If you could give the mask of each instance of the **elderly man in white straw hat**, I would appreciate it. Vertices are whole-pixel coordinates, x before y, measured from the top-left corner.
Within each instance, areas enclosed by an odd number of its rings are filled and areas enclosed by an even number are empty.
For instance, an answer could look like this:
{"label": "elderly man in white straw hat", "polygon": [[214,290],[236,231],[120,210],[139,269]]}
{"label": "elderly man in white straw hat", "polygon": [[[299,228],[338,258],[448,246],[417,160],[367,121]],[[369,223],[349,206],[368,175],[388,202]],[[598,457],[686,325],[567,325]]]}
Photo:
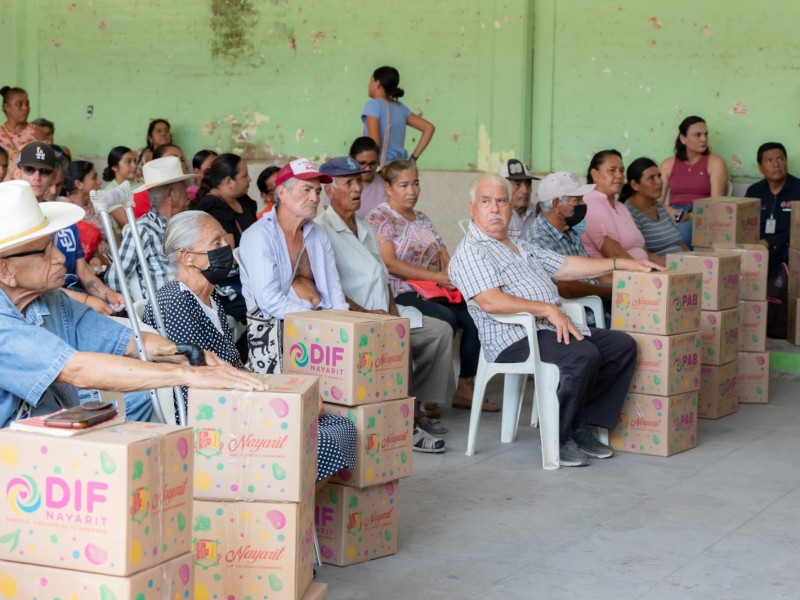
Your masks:
{"label": "elderly man in white straw hat", "polygon": [[[207,367],[187,367],[184,357],[174,356],[163,363],[139,361],[130,329],[69,298],[58,289],[64,281],[64,256],[53,243],[52,234],[80,220],[85,212],[79,207],[66,203],[38,203],[30,185],[22,181],[0,182],[0,204],[4,209],[4,218],[0,220],[0,427],[6,427],[15,419],[51,412],[78,403],[77,388],[94,388],[122,392],[180,385],[202,388],[226,388],[242,390],[262,390],[266,387],[257,377],[236,370],[210,353],[206,353]],[[143,333],[143,340],[149,355],[156,348],[175,348],[173,343],[155,334]]]}
{"label": "elderly man in white straw hat", "polygon": [[[172,156],[152,160],[144,165],[143,172],[145,183],[134,192],[147,190],[151,203],[151,210],[137,220],[137,224],[148,268],[152,277],[155,291],[170,281],[169,261],[162,251],[162,243],[169,219],[176,214],[185,211],[188,205],[188,197],[186,193],[186,183],[194,179],[194,175],[185,175],[179,159]],[[128,280],[136,272],[143,295],[147,299],[147,291],[138,260],[130,227],[126,226],[119,252],[121,265]],[[111,268],[107,277],[107,283],[113,290],[122,291],[117,269]]]}

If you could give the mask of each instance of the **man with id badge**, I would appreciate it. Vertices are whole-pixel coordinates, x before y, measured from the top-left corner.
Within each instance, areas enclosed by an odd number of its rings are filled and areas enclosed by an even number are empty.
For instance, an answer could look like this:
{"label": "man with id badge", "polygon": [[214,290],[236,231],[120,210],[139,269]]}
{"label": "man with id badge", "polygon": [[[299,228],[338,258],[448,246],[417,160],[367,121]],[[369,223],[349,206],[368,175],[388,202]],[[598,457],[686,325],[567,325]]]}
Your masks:
{"label": "man with id badge", "polygon": [[745,197],[759,198],[761,203],[760,236],[761,243],[769,249],[769,272],[772,273],[781,263],[788,262],[789,237],[791,218],[791,201],[800,201],[800,179],[789,174],[786,148],[780,142],[766,142],[759,147],[757,153],[758,168],[765,178],[746,189]]}

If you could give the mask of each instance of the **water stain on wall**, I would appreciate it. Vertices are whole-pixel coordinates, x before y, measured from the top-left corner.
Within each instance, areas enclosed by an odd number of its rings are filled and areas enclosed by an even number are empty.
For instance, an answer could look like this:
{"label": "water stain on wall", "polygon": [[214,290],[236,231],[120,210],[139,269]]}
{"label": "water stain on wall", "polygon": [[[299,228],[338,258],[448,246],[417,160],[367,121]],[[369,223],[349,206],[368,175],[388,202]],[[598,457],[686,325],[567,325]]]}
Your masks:
{"label": "water stain on wall", "polygon": [[243,64],[255,67],[261,66],[264,61],[256,52],[253,43],[249,37],[249,33],[257,30],[259,14],[251,0],[211,0],[211,51],[212,57],[225,59],[230,65]]}

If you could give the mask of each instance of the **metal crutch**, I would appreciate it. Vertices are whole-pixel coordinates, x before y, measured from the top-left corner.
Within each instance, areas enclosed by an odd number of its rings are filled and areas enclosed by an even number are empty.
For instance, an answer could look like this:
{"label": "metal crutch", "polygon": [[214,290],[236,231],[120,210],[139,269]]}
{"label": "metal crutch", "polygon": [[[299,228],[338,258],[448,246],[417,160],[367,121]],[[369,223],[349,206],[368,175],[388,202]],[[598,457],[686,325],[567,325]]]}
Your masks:
{"label": "metal crutch", "polygon": [[[91,201],[102,220],[113,262],[112,267],[116,269],[120,281],[121,291],[125,300],[128,315],[140,358],[144,361],[149,361],[141,336],[141,331],[133,307],[133,302],[128,285],[127,278],[122,268],[109,212],[111,207],[122,205],[124,209],[137,254],[148,295],[150,299],[159,333],[166,338],[166,328],[156,298],[154,286],[146,261],[133,209],[134,199],[130,183],[127,181],[112,190],[99,190],[90,192]],[[178,401],[178,424],[183,426],[187,422],[185,400],[181,386],[174,386],[174,392]],[[166,423],[155,389],[150,394],[156,420],[161,423]]]}

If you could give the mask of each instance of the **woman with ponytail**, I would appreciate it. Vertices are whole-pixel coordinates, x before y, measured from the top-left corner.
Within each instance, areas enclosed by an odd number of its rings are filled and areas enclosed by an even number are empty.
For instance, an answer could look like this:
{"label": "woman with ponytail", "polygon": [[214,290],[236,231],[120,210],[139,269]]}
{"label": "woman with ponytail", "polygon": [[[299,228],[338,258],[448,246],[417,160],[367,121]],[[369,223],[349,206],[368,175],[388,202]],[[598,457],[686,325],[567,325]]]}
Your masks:
{"label": "woman with ponytail", "polygon": [[[91,265],[98,267],[102,264],[110,264],[110,254],[101,218],[90,201],[90,192],[101,188],[97,172],[91,162],[79,160],[70,162],[65,174],[61,200],[66,201],[81,207],[85,212],[85,218],[78,224],[84,251],[85,258]],[[121,243],[121,237],[115,229],[116,242]]]}
{"label": "woman with ponytail", "polygon": [[206,171],[197,192],[194,208],[209,213],[219,221],[226,233],[226,240],[232,248],[237,248],[243,232],[257,220],[257,203],[247,196],[250,180],[245,162],[238,155],[225,153],[218,156]]}
{"label": "woman with ponytail", "polygon": [[102,178],[106,183],[102,189],[109,190],[121,185],[125,181],[129,181],[133,188],[136,169],[136,153],[131,149],[124,146],[116,146],[110,151],[107,158],[107,165],[103,171]]}
{"label": "woman with ponytail", "polygon": [[383,165],[396,159],[405,159],[409,157],[405,147],[406,124],[420,131],[421,136],[410,158],[417,161],[429,143],[435,131],[434,125],[420,116],[411,112],[399,99],[404,96],[404,90],[399,87],[399,73],[394,67],[384,66],[374,70],[368,88],[369,99],[362,110],[362,121],[364,125],[364,135],[373,139],[380,147],[380,164]]}

